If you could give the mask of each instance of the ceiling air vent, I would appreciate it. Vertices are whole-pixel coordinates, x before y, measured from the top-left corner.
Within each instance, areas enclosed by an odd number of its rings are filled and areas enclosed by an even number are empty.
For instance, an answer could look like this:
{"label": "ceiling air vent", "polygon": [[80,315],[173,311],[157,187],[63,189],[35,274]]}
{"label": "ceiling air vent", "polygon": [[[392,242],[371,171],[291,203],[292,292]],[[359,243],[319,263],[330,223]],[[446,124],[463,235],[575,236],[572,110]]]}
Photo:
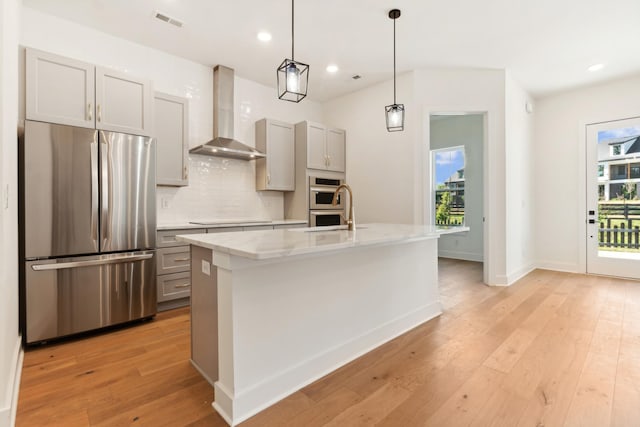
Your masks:
{"label": "ceiling air vent", "polygon": [[157,11],[156,11],[154,17],[162,21],[166,22],[180,28],[183,26],[183,22],[177,19],[171,17],[161,12]]}

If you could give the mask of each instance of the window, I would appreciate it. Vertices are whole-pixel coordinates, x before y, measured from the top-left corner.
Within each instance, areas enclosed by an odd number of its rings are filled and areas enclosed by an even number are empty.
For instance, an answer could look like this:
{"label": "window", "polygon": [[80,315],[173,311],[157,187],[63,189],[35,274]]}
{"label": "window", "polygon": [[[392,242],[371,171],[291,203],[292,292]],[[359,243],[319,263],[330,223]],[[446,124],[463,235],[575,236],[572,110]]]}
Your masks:
{"label": "window", "polygon": [[630,177],[631,179],[635,179],[640,178],[640,163],[632,163],[634,164],[630,164]]}
{"label": "window", "polygon": [[604,185],[598,185],[598,192],[599,200],[605,200],[605,190]]}
{"label": "window", "polygon": [[610,168],[610,179],[613,180],[627,179],[627,165],[625,164],[619,164],[615,165],[611,165]]}
{"label": "window", "polygon": [[604,175],[604,166],[603,164],[599,164],[598,167],[598,177],[603,177]]}
{"label": "window", "polygon": [[434,205],[434,213],[433,217],[436,225],[447,225],[460,226],[464,225],[465,211],[465,205],[464,201],[465,195],[465,152],[462,146],[431,151],[432,177],[433,188],[432,189]]}
{"label": "window", "polygon": [[622,154],[622,149],[621,144],[611,145],[611,155],[614,156],[618,156]]}

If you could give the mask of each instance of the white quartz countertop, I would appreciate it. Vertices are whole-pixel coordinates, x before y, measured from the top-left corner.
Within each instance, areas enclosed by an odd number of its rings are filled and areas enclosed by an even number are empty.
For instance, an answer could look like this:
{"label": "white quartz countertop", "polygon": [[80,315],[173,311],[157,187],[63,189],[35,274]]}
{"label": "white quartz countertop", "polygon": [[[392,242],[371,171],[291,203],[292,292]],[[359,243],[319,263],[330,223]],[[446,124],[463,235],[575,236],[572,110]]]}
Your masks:
{"label": "white quartz countertop", "polygon": [[442,234],[448,234],[469,231],[469,227],[455,227],[443,228],[437,227],[400,224],[365,224],[357,226],[355,231],[346,231],[346,226],[332,227],[301,228],[286,230],[279,229],[273,230],[202,234],[178,235],[177,240],[229,254],[256,260],[280,258],[291,256],[341,250],[350,248],[415,241],[433,238],[437,238]]}
{"label": "white quartz countertop", "polygon": [[208,220],[194,220],[194,223],[189,222],[171,223],[165,223],[157,225],[157,231],[168,230],[190,229],[209,228],[223,228],[245,226],[245,227],[271,225],[284,225],[307,224],[307,220],[297,220],[293,219],[283,220],[247,219],[224,219]]}

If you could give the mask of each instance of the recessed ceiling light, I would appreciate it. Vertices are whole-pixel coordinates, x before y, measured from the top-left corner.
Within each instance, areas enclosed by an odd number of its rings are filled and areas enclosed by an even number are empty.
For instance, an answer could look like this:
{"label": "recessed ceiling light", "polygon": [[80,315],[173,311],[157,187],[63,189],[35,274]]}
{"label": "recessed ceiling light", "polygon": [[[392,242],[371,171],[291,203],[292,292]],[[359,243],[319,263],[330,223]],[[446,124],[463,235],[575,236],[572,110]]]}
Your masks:
{"label": "recessed ceiling light", "polygon": [[601,70],[604,68],[604,64],[600,63],[599,64],[595,64],[589,67],[588,66],[588,71],[593,72]]}
{"label": "recessed ceiling light", "polygon": [[335,73],[339,70],[338,66],[334,64],[331,64],[326,67],[326,71],[330,73]]}
{"label": "recessed ceiling light", "polygon": [[258,33],[257,37],[260,41],[267,42],[271,40],[272,39],[272,35],[270,33],[266,32],[263,31]]}

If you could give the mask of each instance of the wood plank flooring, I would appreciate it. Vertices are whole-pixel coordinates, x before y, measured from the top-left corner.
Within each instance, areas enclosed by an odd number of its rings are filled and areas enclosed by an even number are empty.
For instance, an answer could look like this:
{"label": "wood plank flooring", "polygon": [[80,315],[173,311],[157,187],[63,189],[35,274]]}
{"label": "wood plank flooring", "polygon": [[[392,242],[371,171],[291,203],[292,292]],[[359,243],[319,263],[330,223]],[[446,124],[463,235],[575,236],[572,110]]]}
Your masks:
{"label": "wood plank flooring", "polygon": [[[640,426],[640,282],[536,270],[509,288],[491,288],[482,284],[482,264],[442,259],[439,264],[443,315],[393,340],[310,385],[241,424],[245,427],[294,426],[533,426]],[[211,407],[213,390],[189,364],[189,309],[180,309],[159,314],[156,319],[136,326],[30,350],[25,353],[16,426],[227,426]]]}

